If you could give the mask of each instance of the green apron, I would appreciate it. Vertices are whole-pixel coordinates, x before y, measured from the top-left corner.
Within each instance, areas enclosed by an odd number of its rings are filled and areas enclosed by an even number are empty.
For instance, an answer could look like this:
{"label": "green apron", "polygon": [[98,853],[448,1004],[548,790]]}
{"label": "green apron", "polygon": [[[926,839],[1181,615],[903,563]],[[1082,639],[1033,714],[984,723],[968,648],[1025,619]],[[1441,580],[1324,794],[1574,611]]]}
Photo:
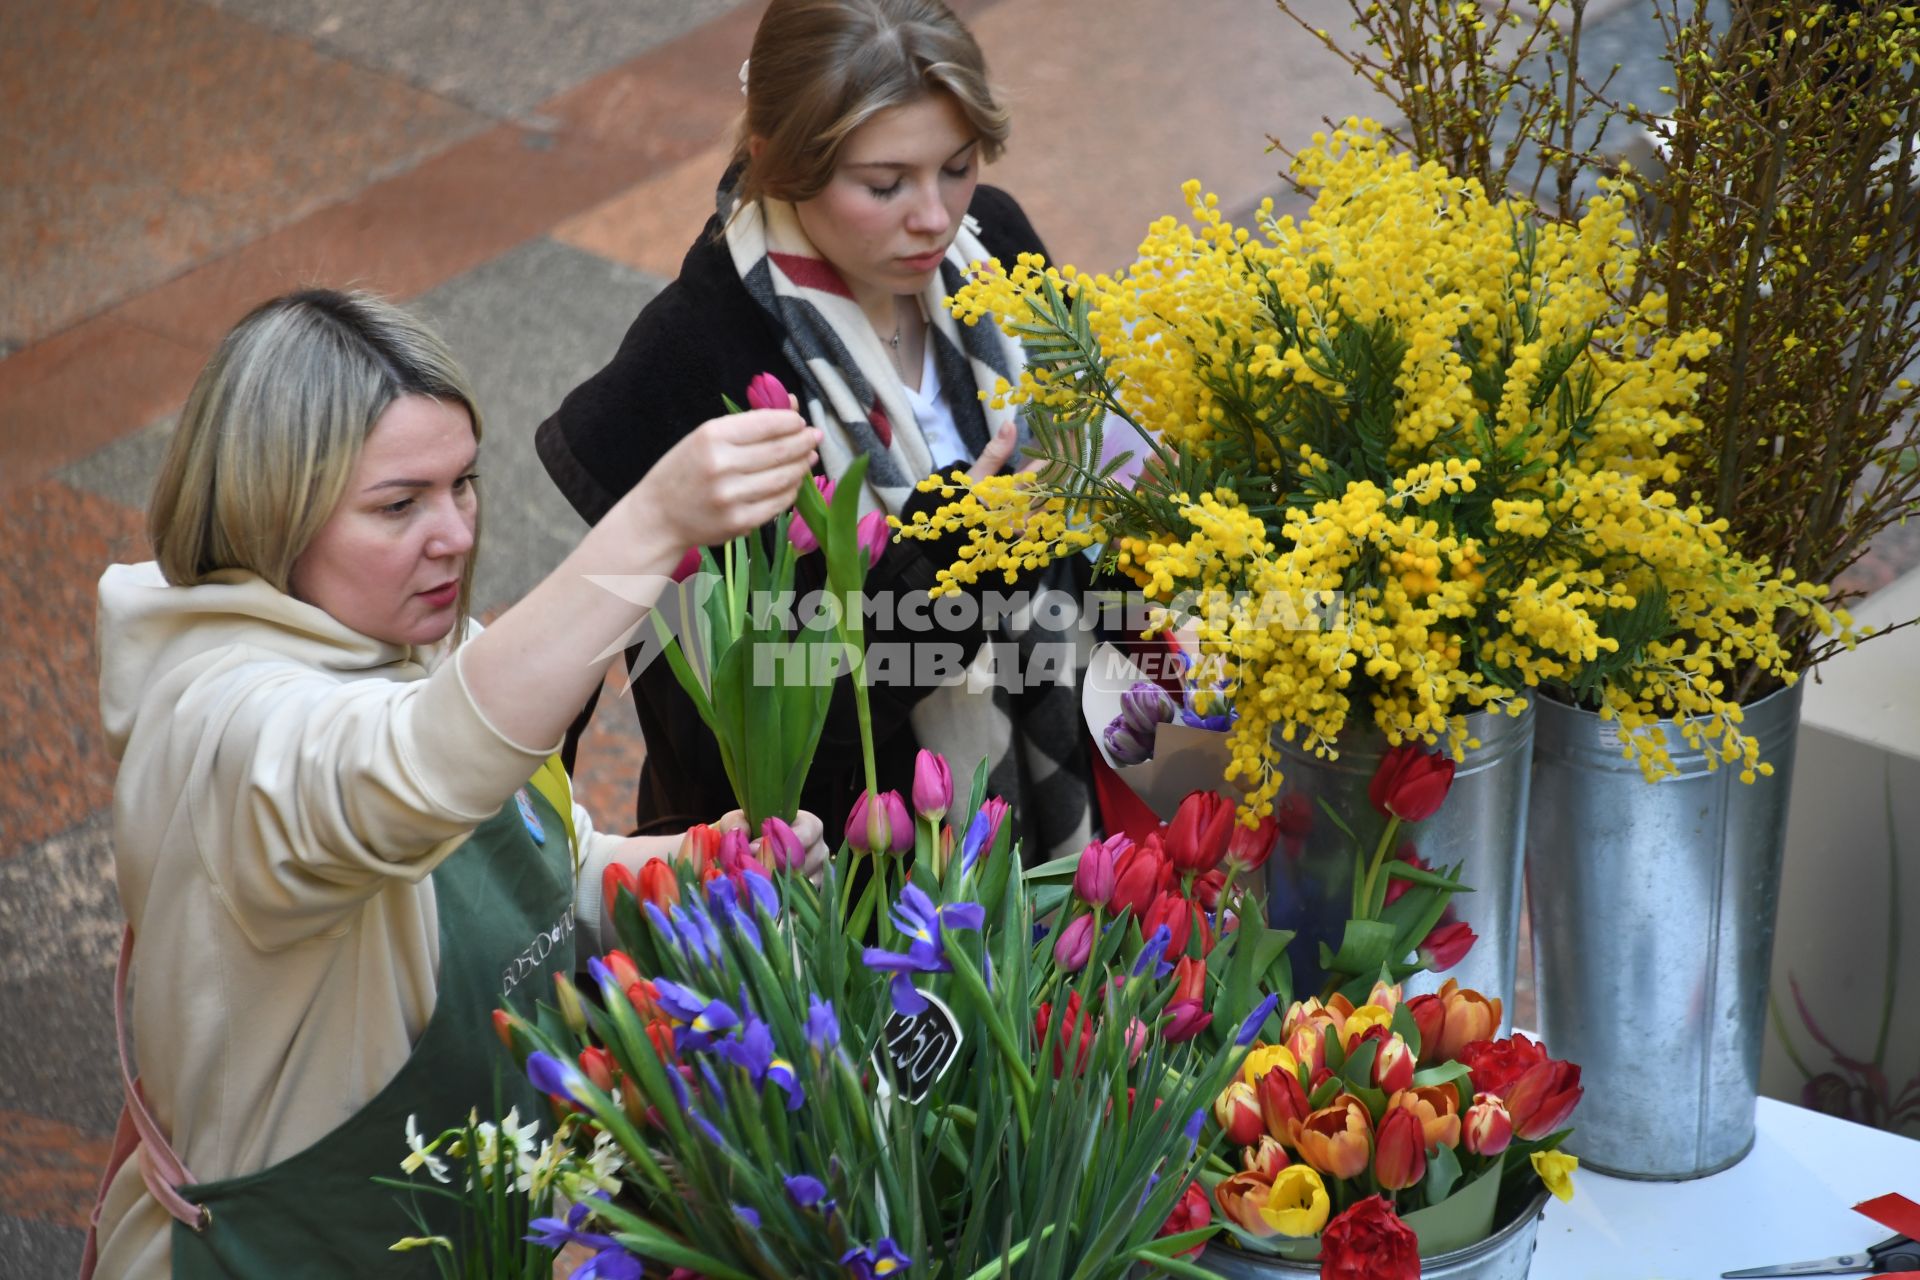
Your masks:
{"label": "green apron", "polygon": [[[493,1030],[490,1012],[510,1001],[529,1015],[537,999],[551,1000],[552,974],[573,971],[574,890],[570,808],[564,790],[552,785],[553,761],[432,873],[439,923],[440,952],[437,1002],[422,1034],[398,1074],[371,1100],[307,1149],[254,1174],[179,1188],[185,1199],[212,1211],[202,1230],[173,1223],[171,1274],[179,1280],[435,1276],[432,1250],[391,1253],[394,1241],[422,1233],[401,1192],[373,1183],[375,1176],[400,1177],[409,1115],[427,1138],[463,1122],[475,1107],[488,1120],[517,1105],[522,1119],[549,1119],[550,1109],[508,1058]],[[449,1233],[452,1204],[424,1191],[413,1199],[435,1235]],[[456,1163],[452,1172],[457,1190],[465,1173]]]}

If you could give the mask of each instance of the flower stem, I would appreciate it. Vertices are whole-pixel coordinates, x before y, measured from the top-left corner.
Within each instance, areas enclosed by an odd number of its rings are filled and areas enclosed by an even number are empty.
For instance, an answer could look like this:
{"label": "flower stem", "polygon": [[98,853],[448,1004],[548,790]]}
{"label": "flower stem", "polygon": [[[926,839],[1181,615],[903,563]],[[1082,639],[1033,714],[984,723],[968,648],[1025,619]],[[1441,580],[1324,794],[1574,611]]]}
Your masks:
{"label": "flower stem", "polygon": [[951,947],[946,951],[957,978],[976,1002],[987,1022],[989,1033],[1014,1075],[1014,1101],[1023,1141],[1031,1136],[1030,1101],[1035,1085],[1026,1061],[1001,1011],[993,1002],[979,971],[961,948]]}

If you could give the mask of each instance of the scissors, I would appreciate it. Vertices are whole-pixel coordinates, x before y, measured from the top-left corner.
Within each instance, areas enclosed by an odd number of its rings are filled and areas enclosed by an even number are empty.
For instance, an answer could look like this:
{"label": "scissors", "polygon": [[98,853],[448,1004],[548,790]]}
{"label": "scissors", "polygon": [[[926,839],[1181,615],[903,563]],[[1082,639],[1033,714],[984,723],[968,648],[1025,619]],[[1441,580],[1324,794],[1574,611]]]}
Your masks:
{"label": "scissors", "polygon": [[1905,1235],[1896,1235],[1860,1253],[1842,1255],[1821,1259],[1724,1272],[1722,1280],[1757,1280],[1762,1277],[1781,1277],[1896,1272],[1920,1269],[1920,1243]]}

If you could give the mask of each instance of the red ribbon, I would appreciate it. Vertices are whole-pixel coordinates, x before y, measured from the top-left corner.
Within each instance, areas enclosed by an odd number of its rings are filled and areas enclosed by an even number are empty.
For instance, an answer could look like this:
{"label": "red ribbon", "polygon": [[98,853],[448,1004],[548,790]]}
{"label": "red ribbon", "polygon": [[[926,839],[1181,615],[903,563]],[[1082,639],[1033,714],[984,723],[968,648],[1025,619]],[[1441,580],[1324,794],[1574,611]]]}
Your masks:
{"label": "red ribbon", "polygon": [[[1898,1193],[1890,1193],[1854,1205],[1853,1209],[1888,1229],[1920,1241],[1920,1204]],[[1920,1271],[1904,1271],[1895,1273],[1883,1273],[1878,1280],[1920,1280]]]}

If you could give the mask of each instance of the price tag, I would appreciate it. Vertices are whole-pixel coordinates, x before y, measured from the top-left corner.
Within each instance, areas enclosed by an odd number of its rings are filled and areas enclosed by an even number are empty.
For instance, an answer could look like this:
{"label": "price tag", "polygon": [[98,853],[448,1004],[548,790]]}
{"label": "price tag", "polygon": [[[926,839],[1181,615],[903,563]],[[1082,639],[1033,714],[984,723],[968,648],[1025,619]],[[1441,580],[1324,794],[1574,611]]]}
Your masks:
{"label": "price tag", "polygon": [[909,1016],[894,1011],[884,1026],[880,1045],[876,1049],[876,1062],[883,1080],[889,1067],[905,1101],[915,1104],[923,1099],[955,1059],[964,1040],[952,1011],[935,994],[920,992],[927,1004],[920,1012]]}

